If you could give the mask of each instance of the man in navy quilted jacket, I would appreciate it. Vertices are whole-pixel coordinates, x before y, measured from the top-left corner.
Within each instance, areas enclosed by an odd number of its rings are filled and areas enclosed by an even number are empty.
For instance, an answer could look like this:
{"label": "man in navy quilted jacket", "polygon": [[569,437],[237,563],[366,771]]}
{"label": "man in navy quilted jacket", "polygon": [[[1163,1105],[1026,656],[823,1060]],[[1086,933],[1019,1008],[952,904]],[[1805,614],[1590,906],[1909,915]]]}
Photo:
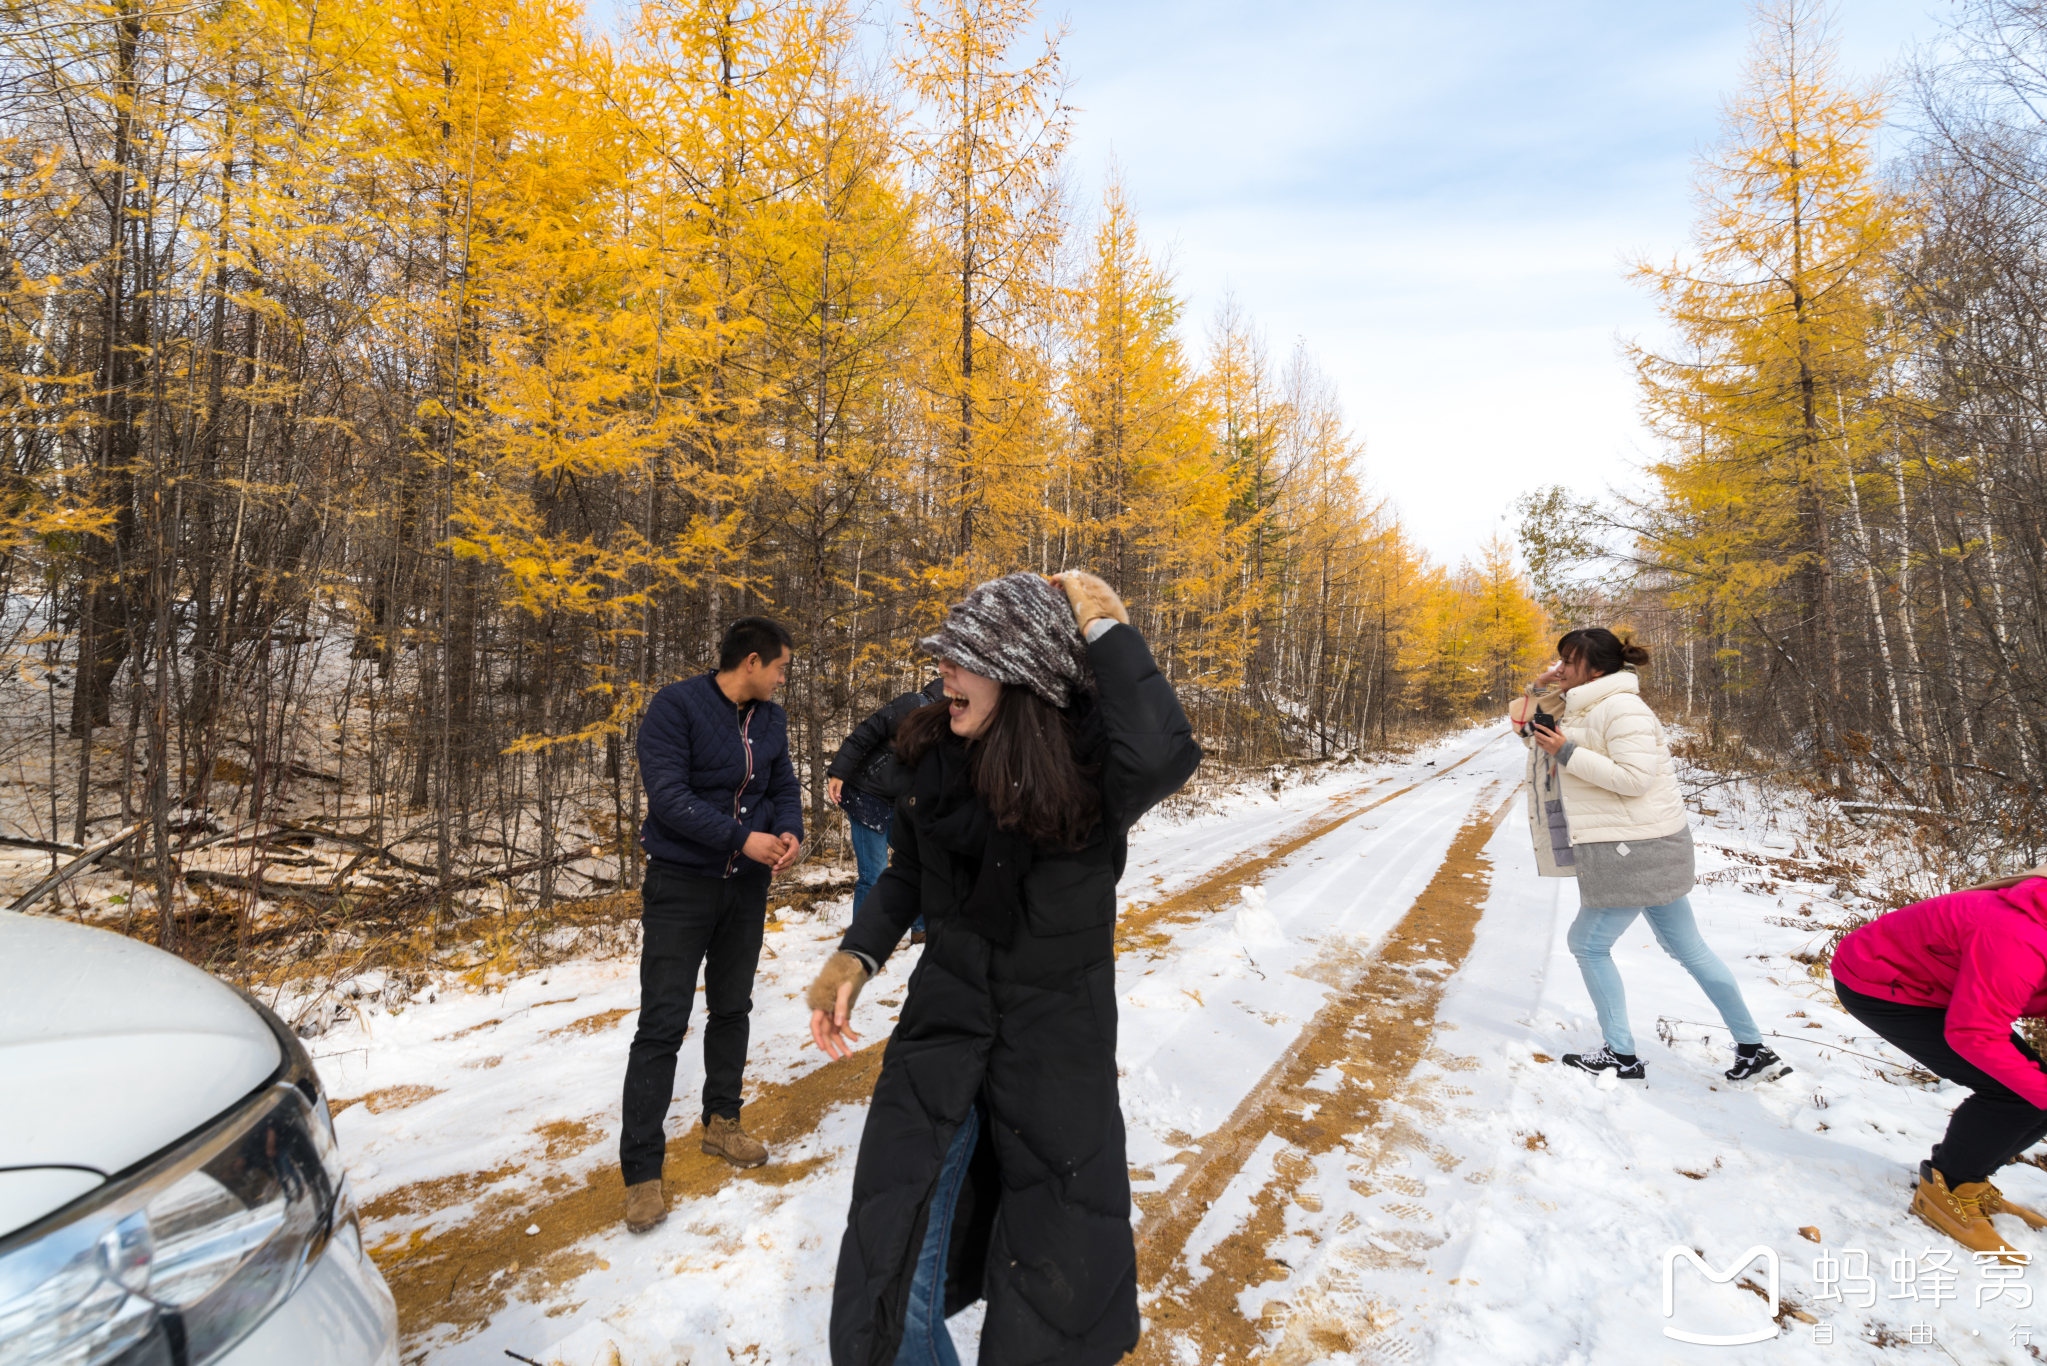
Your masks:
{"label": "man in navy quilted jacket", "polygon": [[664,1133],[678,1053],[688,1027],[701,964],[706,996],[702,1150],[744,1168],[764,1164],[769,1154],[740,1124],[742,1082],[749,1034],[751,992],[762,945],[768,880],[795,862],[803,836],[800,788],[789,757],[785,712],[770,699],[785,677],[793,652],[790,634],[770,618],[746,617],[733,621],[722,638],[718,670],[669,685],[655,695],[640,725],[637,753],[649,809],[640,837],[649,859],[643,888],[641,1006],[625,1078],[620,1153],[629,1230],[640,1232],[665,1219]]}

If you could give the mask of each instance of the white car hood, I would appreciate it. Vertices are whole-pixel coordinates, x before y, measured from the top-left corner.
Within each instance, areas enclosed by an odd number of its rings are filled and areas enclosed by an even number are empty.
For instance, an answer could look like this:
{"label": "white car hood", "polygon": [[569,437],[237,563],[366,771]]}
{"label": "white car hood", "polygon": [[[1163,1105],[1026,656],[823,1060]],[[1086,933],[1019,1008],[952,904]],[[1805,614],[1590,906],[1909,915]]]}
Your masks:
{"label": "white car hood", "polygon": [[[266,1081],[283,1062],[282,1050],[264,1020],[234,991],[207,973],[137,940],[55,919],[0,912],[0,1108],[0,1185],[16,1197],[0,1199],[0,1235],[48,1211],[34,1208],[64,1194],[51,1209],[76,1197],[82,1179],[114,1175],[199,1128]],[[60,1180],[51,1168],[74,1173]]]}

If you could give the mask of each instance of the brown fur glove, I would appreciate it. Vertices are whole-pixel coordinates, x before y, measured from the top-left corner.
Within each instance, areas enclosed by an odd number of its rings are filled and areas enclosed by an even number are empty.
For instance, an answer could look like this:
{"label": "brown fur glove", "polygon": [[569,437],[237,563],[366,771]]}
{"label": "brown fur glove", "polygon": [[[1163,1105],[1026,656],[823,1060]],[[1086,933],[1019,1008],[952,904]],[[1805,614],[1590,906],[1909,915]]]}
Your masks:
{"label": "brown fur glove", "polygon": [[806,992],[806,1002],[810,1008],[830,1016],[835,1016],[840,986],[850,983],[853,989],[847,1004],[849,1014],[869,976],[859,959],[843,950],[832,954]]}
{"label": "brown fur glove", "polygon": [[1098,619],[1109,618],[1121,624],[1128,624],[1130,615],[1116,592],[1100,578],[1084,570],[1066,570],[1053,579],[1065,592],[1072,607],[1079,627],[1084,636],[1089,625]]}

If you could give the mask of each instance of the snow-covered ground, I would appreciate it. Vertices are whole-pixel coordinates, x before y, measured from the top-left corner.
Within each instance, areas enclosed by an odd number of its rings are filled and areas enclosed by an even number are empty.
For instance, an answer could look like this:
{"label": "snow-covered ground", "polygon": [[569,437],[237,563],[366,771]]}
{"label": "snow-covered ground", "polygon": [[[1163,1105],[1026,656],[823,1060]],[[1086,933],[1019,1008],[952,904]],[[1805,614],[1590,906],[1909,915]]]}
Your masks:
{"label": "snow-covered ground", "polygon": [[[1325,1211],[1300,1218],[1274,1252],[1325,1298],[1380,1308],[1387,1333],[1353,1358],[1362,1361],[1839,1363],[1894,1360],[1898,1352],[1966,1363],[2039,1361],[2047,1341],[2047,1306],[2031,1302],[2045,1272],[2031,1266],[2009,1284],[1989,1279],[1968,1253],[1906,1213],[1916,1167],[1963,1093],[1952,1084],[1921,1085],[1902,1071],[1903,1059],[1837,1007],[1831,989],[1791,956],[1823,945],[1835,881],[1797,877],[1792,834],[1707,822],[1698,827],[1702,884],[1691,897],[1706,938],[1732,966],[1768,1043],[1797,1070],[1751,1091],[1728,1086],[1733,1044],[1709,1002],[1639,920],[1616,948],[1647,1083],[1596,1083],[1549,1060],[1599,1043],[1594,1014],[1564,937],[1578,906],[1572,882],[1537,879],[1519,802],[1487,847],[1495,871],[1476,946],[1437,1011],[1438,1045],[1393,1108],[1406,1119],[1390,1142],[1363,1136],[1320,1185]],[[1688,1248],[1721,1273],[1759,1247],[1778,1259],[1781,1326],[1771,1339],[1746,1345],[1691,1345],[1664,1332],[1734,1337],[1770,1329],[1768,1258],[1760,1255],[1735,1279],[1716,1285],[1686,1258],[1676,1261],[1665,1317],[1664,1256]],[[2036,1207],[2047,1202],[2047,1172],[2015,1164],[1997,1178],[2005,1192]],[[1347,1249],[1402,1232],[1398,1262],[1355,1275]],[[2047,1238],[2002,1215],[1998,1228],[2020,1250],[2047,1251]],[[1348,1183],[1362,1176],[1378,1193],[1361,1199]],[[1354,1235],[1332,1233],[1345,1216],[1359,1221]]]}
{"label": "snow-covered ground", "polygon": [[[1693,905],[1794,1075],[1751,1092],[1721,1080],[1731,1047],[1709,1004],[1641,926],[1618,946],[1649,1083],[1603,1086],[1542,1059],[1597,1042],[1590,1005],[1562,939],[1577,904],[1572,883],[1536,879],[1518,795],[1483,848],[1491,870],[1454,874],[1486,888],[1474,948],[1443,992],[1420,1064],[1380,1087],[1379,1120],[1304,1154],[1270,1131],[1235,1155],[1234,1174],[1182,1242],[1147,1246],[1200,1280],[1234,1274],[1215,1251],[1284,1183],[1288,1198],[1263,1277],[1235,1301],[1279,1361],[1411,1362],[1856,1361],[1899,1350],[1964,1361],[2027,1361],[2025,1283],[1977,1305],[1983,1274],[1905,1212],[1909,1176],[1959,1093],[1907,1079],[1791,955],[1822,942],[1834,884],[1803,883],[1790,838],[1732,805],[1698,826],[1703,881]],[[676,1202],[665,1225],[636,1237],[617,1224],[617,1095],[638,992],[631,958],[575,962],[479,991],[444,988],[391,1011],[371,1001],[315,1043],[341,1133],[370,1236],[409,1310],[408,1360],[453,1366],[519,1357],[564,1365],[826,1361],[824,1320],[861,1116],[855,1064],[823,1065],[796,998],[838,935],[831,915],[774,917],[755,998],[749,1108],[781,1135],[770,1167],[738,1174],[708,1159],[669,1171]],[[1502,807],[1521,777],[1522,749],[1491,728],[1458,735],[1396,764],[1336,771],[1280,797],[1247,793],[1198,820],[1140,829],[1125,882],[1119,1056],[1140,1227],[1213,1143],[1441,870],[1459,830]],[[1689,1347],[1663,1329],[1730,1335],[1772,1327],[1762,1295],[1677,1266],[1673,1318],[1663,1317],[1664,1253],[1690,1247],[1718,1269],[1758,1244],[1779,1258],[1783,1315],[1780,1335],[1754,1346]],[[855,1021],[880,1033],[916,958],[906,947],[866,991]],[[702,1063],[695,1029],[681,1055],[671,1133],[693,1128]],[[2047,1204],[2047,1172],[2016,1166],[2000,1182],[2015,1197]],[[972,1311],[952,1322],[967,1361],[979,1326]],[[1372,1085],[1332,1065],[1310,1087]],[[1814,1274],[1823,1255],[1842,1270],[1831,1287]],[[2047,1243],[2004,1220],[2017,1247]],[[1207,1360],[1189,1338],[1170,1360]],[[1746,1273],[1767,1294],[1762,1262]]]}

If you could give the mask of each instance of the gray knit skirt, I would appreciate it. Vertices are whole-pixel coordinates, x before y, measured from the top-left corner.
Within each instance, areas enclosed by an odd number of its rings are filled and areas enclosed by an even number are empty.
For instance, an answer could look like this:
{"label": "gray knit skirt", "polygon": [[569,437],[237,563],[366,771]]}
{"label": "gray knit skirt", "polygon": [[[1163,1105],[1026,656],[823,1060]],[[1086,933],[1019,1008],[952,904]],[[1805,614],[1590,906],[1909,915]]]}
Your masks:
{"label": "gray knit skirt", "polygon": [[1672,835],[1645,840],[1578,843],[1574,848],[1581,907],[1588,909],[1626,909],[1665,905],[1687,895],[1694,885],[1695,870],[1692,838],[1688,827]]}

